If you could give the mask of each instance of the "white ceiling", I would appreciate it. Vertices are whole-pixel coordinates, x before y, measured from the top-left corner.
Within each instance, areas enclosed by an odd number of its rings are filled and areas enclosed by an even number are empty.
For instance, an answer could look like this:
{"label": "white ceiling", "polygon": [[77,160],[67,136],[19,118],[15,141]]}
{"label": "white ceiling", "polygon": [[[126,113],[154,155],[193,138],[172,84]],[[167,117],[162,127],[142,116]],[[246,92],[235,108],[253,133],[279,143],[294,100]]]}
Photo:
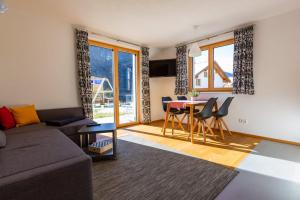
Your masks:
{"label": "white ceiling", "polygon": [[[63,18],[73,24],[83,25],[102,33],[107,34],[122,39],[152,47],[169,47],[183,42],[201,38],[208,35],[224,31],[243,24],[253,22],[276,15],[295,10],[300,8],[300,0],[61,0],[57,1],[51,0],[28,0],[24,1],[16,0],[7,0],[8,6],[22,6],[23,9],[33,9],[40,12],[48,12]],[[196,30],[193,28],[196,24],[200,27]]]}

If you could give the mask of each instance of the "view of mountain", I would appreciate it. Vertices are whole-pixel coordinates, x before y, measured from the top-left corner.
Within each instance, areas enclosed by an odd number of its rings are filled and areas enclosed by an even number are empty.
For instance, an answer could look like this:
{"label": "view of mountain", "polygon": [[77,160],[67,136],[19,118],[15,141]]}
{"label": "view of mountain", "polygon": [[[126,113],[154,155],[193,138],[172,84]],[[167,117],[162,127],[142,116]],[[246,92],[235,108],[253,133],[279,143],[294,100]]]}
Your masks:
{"label": "view of mountain", "polygon": [[[94,46],[90,46],[90,54],[91,72],[92,76],[103,78],[108,78],[108,79],[114,88],[113,75],[113,53],[111,49],[108,49]],[[118,72],[119,76],[119,89],[120,101],[125,100],[126,96],[130,96],[133,92],[133,75],[132,70],[134,58],[133,55],[125,52],[118,52],[119,68]]]}

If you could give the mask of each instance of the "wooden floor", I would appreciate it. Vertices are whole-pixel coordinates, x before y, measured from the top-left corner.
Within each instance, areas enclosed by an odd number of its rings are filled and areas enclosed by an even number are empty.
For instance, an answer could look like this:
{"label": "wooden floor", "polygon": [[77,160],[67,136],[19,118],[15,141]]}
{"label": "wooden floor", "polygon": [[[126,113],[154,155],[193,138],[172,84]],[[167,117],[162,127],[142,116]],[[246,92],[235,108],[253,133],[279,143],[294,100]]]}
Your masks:
{"label": "wooden floor", "polygon": [[148,125],[140,125],[129,127],[123,128],[118,130],[118,136],[132,135],[136,136],[141,137],[146,140],[157,143],[181,152],[187,154],[203,159],[216,163],[221,164],[227,167],[232,168],[236,168],[240,163],[254,148],[261,140],[257,138],[245,136],[234,134],[231,136],[225,132],[225,140],[221,140],[218,132],[214,133],[218,136],[216,140],[208,135],[206,143],[204,145],[202,136],[195,135],[195,145],[188,141],[188,133],[180,130],[175,130],[174,136],[171,133],[171,129],[167,129],[166,136],[162,136],[161,128],[163,125],[163,121],[158,121]]}

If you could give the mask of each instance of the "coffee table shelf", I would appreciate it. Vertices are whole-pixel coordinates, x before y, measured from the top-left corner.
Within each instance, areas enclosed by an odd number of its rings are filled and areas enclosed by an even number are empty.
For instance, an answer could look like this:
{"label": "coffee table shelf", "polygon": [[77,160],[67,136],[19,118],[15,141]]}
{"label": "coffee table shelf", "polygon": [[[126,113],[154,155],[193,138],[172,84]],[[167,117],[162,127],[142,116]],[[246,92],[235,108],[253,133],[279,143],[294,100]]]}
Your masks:
{"label": "coffee table shelf", "polygon": [[[114,123],[110,123],[106,124],[102,124],[97,126],[83,126],[78,132],[80,136],[80,145],[81,147],[92,159],[95,162],[103,160],[107,160],[116,159],[117,157],[116,152],[117,145],[116,126]],[[101,134],[105,133],[109,133],[110,131],[112,134],[112,149],[108,151],[101,154],[92,152],[88,150],[89,140],[90,136],[93,135]],[[87,144],[83,144],[83,139],[84,135],[87,139]]]}
{"label": "coffee table shelf", "polygon": [[103,160],[112,160],[116,159],[116,156],[114,156],[113,151],[114,150],[110,150],[106,152],[101,154],[97,153],[96,153],[89,151],[87,147],[83,147],[85,148],[82,148],[85,153],[91,157],[94,162],[95,162]]}

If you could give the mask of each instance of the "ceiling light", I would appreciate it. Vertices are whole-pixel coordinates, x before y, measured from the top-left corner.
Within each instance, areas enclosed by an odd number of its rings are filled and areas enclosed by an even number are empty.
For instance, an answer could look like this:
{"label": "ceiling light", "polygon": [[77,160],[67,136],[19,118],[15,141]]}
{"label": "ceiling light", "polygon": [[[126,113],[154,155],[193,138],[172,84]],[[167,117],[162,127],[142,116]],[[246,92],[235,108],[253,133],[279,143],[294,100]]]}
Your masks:
{"label": "ceiling light", "polygon": [[189,57],[194,57],[201,56],[202,52],[200,47],[199,47],[198,43],[195,43],[191,44],[191,45],[189,49]]}
{"label": "ceiling light", "polygon": [[8,9],[7,5],[5,4],[4,0],[0,0],[0,12],[1,14],[5,13]]}

